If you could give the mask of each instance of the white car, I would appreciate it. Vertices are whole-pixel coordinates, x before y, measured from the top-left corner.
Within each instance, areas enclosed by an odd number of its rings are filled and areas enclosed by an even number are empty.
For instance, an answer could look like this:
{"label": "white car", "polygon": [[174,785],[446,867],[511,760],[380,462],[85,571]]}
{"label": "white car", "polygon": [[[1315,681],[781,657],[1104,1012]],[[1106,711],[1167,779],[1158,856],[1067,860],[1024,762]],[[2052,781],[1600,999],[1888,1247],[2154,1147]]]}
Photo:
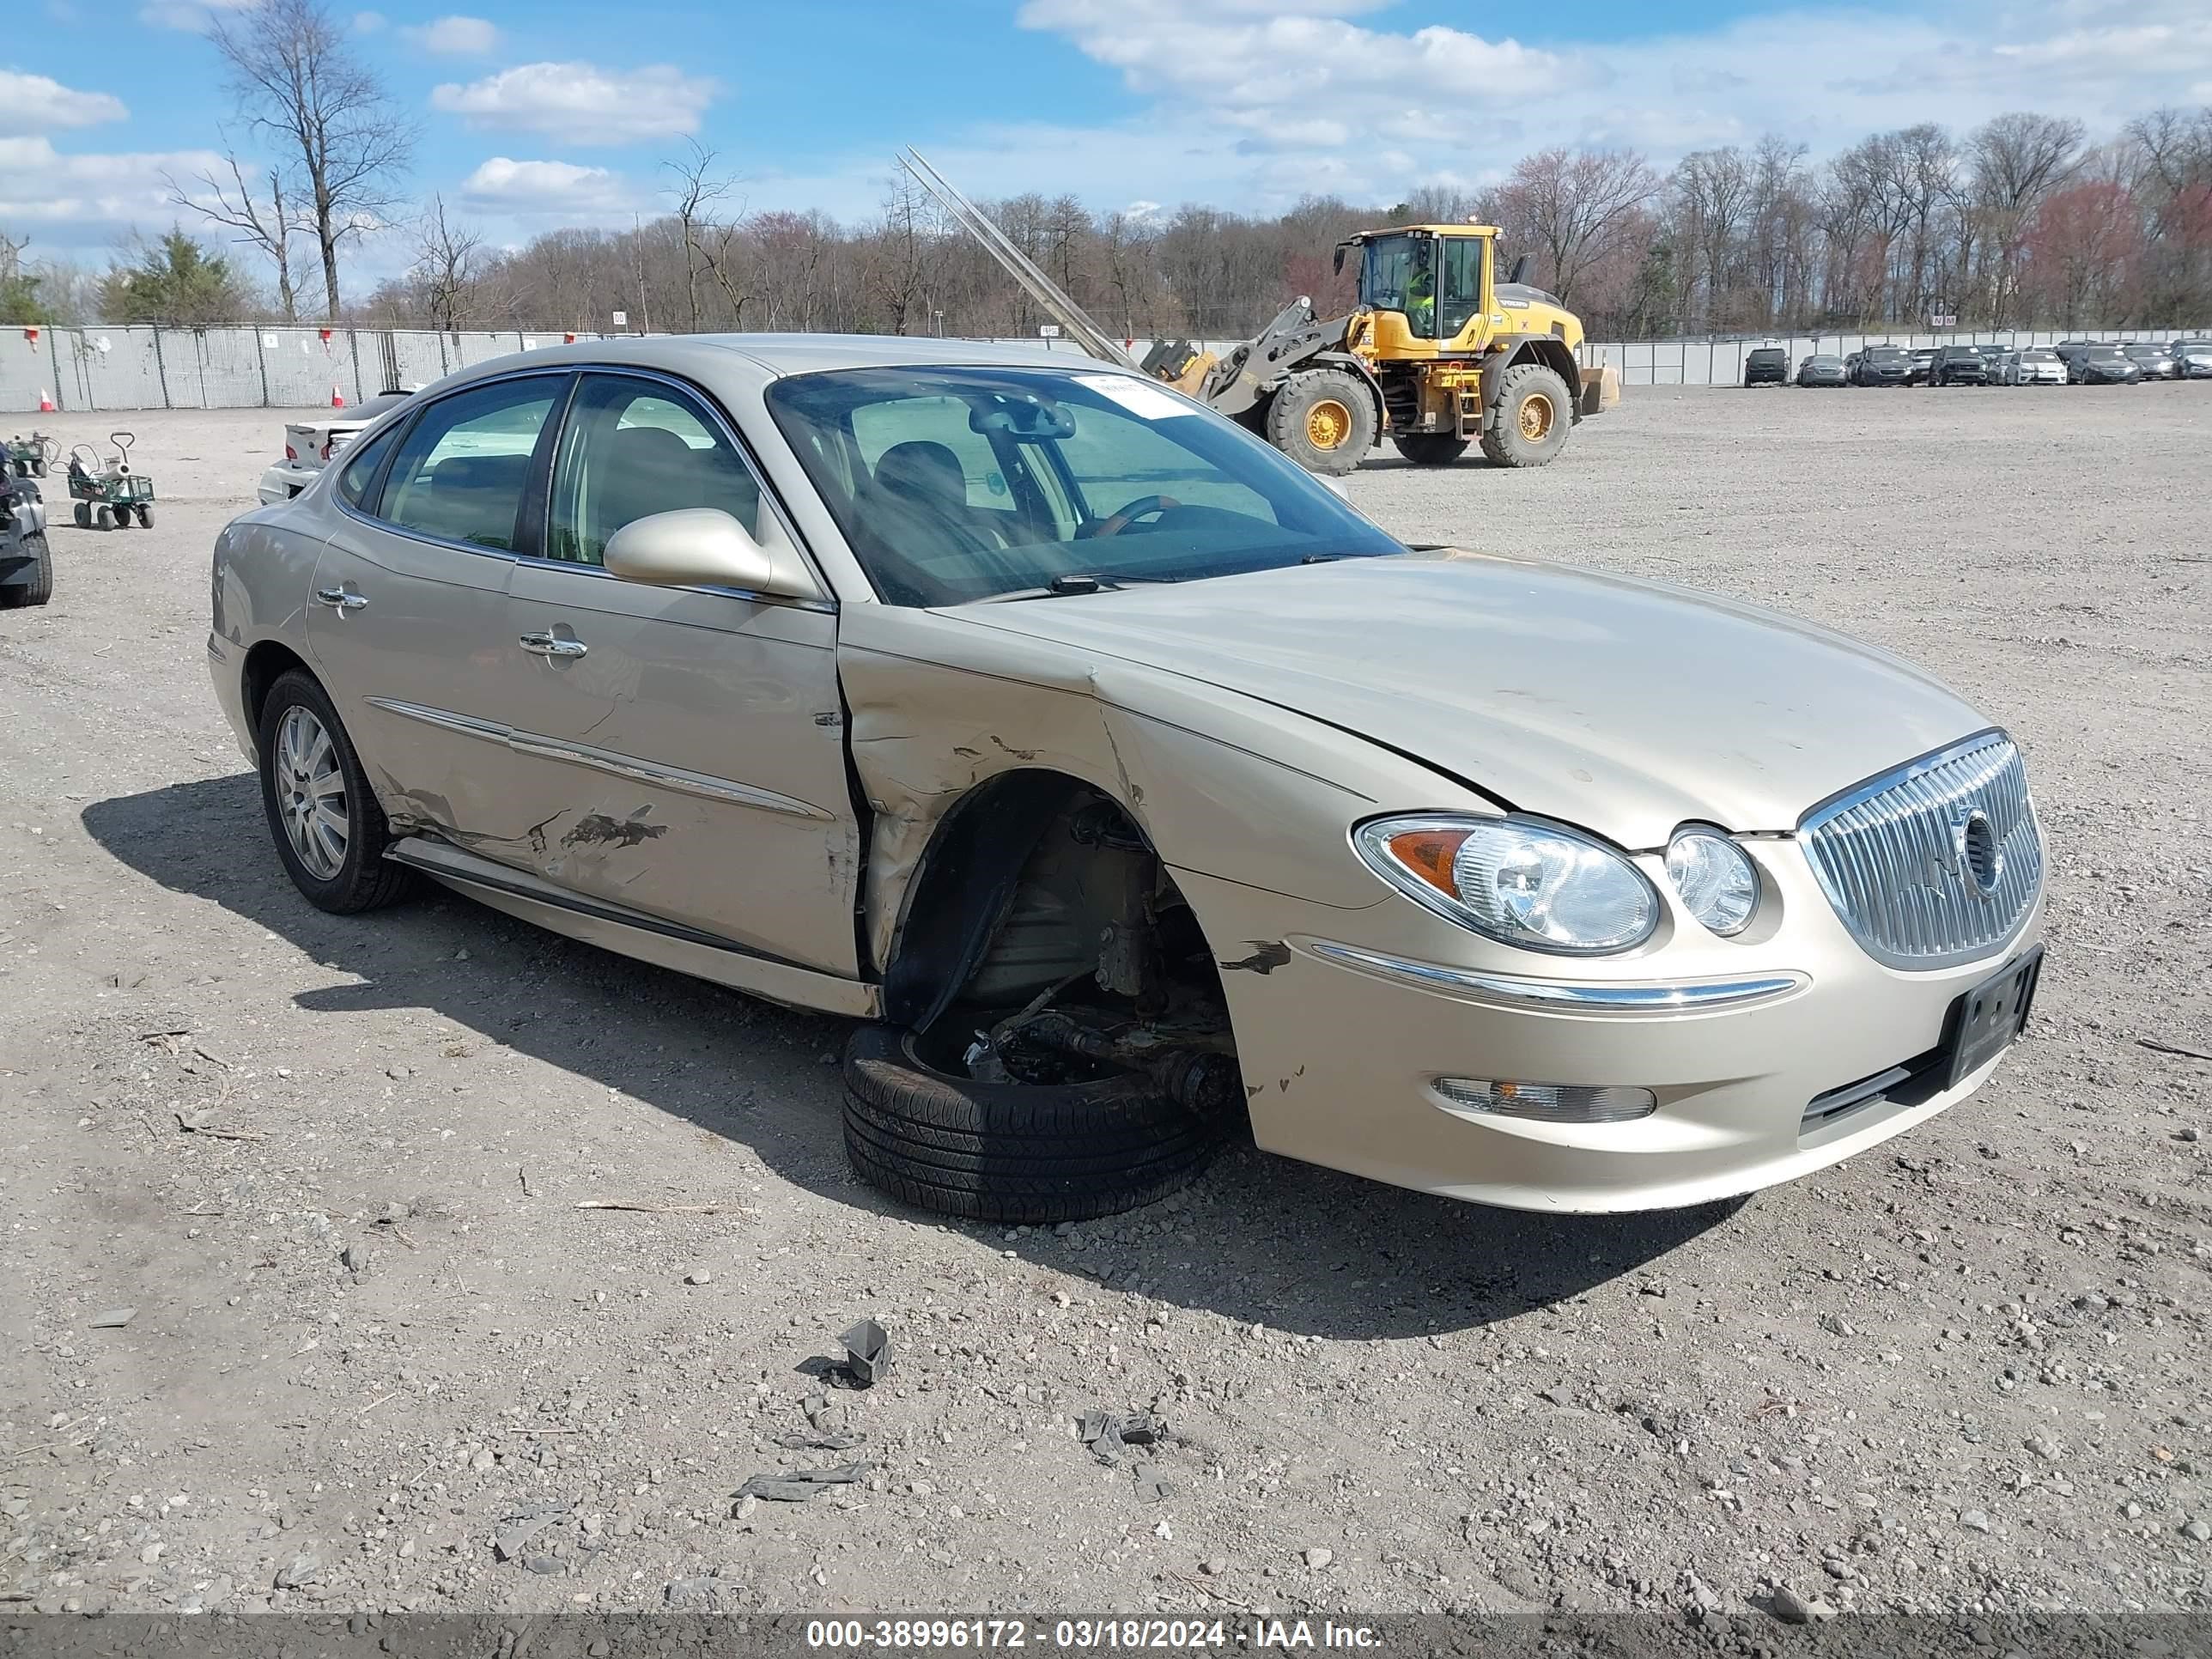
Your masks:
{"label": "white car", "polygon": [[2195,338],[2173,342],[2173,357],[2181,378],[2212,378],[2212,339]]}
{"label": "white car", "polygon": [[280,503],[296,496],[314,481],[325,466],[347,447],[358,433],[388,410],[408,400],[417,388],[411,387],[364,400],[357,408],[331,411],[329,419],[286,424],[283,459],[265,469],[258,486],[258,499],[263,504]]}
{"label": "white car", "polygon": [[2013,386],[2039,384],[2066,385],[2068,377],[2065,362],[2050,348],[2031,348],[2006,352],[1997,360],[1992,377],[1997,384]]}

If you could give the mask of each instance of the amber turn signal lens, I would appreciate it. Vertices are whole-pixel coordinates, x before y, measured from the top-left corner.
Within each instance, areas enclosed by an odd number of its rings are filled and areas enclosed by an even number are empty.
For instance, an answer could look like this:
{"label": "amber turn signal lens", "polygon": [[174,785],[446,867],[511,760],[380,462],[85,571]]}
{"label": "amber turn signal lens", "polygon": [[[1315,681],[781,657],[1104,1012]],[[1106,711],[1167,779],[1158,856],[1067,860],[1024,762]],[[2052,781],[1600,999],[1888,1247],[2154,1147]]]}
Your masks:
{"label": "amber turn signal lens", "polygon": [[1454,859],[1472,832],[1469,829],[1407,830],[1389,837],[1385,843],[1393,859],[1447,896],[1457,899],[1458,894],[1452,876]]}

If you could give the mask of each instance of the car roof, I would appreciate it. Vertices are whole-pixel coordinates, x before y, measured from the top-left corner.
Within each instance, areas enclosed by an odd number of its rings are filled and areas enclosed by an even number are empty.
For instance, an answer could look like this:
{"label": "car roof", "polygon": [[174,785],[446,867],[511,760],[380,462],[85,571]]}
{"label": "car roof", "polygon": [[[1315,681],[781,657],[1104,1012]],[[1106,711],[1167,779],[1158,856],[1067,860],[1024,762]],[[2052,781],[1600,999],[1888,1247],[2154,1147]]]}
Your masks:
{"label": "car roof", "polygon": [[1121,367],[1089,356],[1072,343],[1059,349],[950,338],[868,335],[732,333],[707,335],[623,337],[529,349],[474,364],[438,383],[439,391],[524,368],[604,364],[656,369],[708,383],[747,382],[762,385],[787,376],[848,368],[944,366],[1039,368],[1069,372],[1117,372]]}

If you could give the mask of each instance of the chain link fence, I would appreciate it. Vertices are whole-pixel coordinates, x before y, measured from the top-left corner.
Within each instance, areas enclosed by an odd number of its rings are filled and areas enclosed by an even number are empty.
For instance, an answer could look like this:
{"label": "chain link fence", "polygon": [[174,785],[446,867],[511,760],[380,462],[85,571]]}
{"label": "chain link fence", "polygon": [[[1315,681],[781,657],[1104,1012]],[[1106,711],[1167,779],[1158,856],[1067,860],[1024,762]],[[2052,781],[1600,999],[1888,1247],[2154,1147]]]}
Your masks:
{"label": "chain link fence", "polygon": [[[450,373],[494,357],[600,335],[556,331],[374,330],[289,325],[227,326],[202,329],[96,325],[74,328],[11,329],[0,337],[0,413],[181,409],[323,407],[338,397],[349,405],[392,387],[428,385]],[[2021,349],[2077,338],[2131,342],[2197,337],[2197,330],[1825,333],[1595,343],[1583,348],[1585,364],[1611,364],[1626,387],[1741,385],[1745,356],[1760,347],[1780,347],[1789,354],[1792,374],[1803,357],[1818,352],[1844,356],[1877,343],[1916,347],[1990,343]],[[1024,339],[1009,343],[1048,344],[1074,355],[1073,343]],[[1129,349],[1139,360],[1152,342],[1138,339]],[[1208,342],[1208,349],[1224,352],[1231,342]]]}

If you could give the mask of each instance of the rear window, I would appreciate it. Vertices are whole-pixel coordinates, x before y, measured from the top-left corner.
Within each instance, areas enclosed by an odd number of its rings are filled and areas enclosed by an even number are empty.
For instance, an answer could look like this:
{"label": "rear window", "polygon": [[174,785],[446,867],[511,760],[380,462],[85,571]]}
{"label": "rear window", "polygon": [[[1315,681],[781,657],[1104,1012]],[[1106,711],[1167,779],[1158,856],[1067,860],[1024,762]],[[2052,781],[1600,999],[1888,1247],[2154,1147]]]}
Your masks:
{"label": "rear window", "polygon": [[1758,362],[1778,362],[1786,361],[1786,355],[1781,349],[1758,349],[1750,353],[1750,360]]}

